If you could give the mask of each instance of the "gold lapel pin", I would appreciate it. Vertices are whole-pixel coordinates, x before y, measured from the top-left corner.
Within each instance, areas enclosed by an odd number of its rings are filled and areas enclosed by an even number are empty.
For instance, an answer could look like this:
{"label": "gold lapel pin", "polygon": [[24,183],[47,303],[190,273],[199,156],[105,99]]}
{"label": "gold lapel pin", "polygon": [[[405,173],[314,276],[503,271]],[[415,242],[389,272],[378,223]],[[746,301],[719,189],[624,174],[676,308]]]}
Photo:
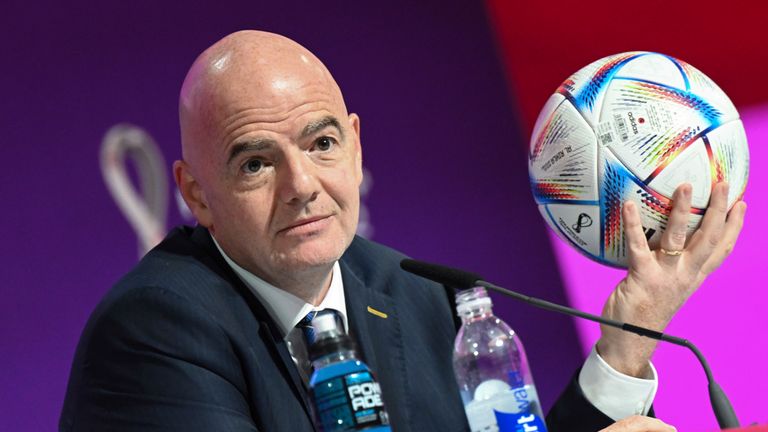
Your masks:
{"label": "gold lapel pin", "polygon": [[370,306],[367,306],[367,311],[372,314],[379,317],[384,319],[388,318],[388,315],[385,313],[375,309]]}

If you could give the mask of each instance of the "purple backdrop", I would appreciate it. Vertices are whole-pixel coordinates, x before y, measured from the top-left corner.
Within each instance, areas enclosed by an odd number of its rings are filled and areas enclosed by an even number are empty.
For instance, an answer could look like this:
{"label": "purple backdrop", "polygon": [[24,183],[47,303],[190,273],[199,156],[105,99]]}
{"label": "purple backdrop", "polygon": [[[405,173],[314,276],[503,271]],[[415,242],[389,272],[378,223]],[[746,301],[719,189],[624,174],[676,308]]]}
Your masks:
{"label": "purple backdrop", "polygon": [[[3,96],[0,100],[3,173],[0,191],[4,203],[0,221],[8,231],[4,237],[0,313],[0,386],[0,431],[54,430],[76,342],[89,313],[109,286],[136,262],[136,237],[104,187],[98,164],[99,145],[107,128],[124,121],[143,127],[158,141],[168,163],[178,157],[177,96],[181,80],[195,56],[218,38],[236,29],[257,28],[278,32],[298,40],[325,61],[344,91],[349,109],[361,115],[364,161],[374,183],[366,199],[375,238],[415,257],[464,266],[502,284],[556,301],[564,301],[562,286],[542,221],[530,196],[523,145],[482,2],[396,1],[379,5],[311,3],[258,5],[247,1],[220,1],[202,5],[190,1],[106,1],[88,5],[49,1],[30,6],[8,0],[0,17]],[[496,309],[523,337],[545,407],[549,406],[581,361],[582,356],[571,321],[499,300]],[[183,220],[173,204],[169,209],[172,223]]]}

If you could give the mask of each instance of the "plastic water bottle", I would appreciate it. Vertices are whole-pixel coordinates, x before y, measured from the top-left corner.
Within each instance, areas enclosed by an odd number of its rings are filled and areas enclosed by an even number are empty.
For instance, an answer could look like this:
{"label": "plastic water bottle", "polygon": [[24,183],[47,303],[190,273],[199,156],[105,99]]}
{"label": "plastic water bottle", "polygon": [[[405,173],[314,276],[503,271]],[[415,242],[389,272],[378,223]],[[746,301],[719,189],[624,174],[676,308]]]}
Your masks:
{"label": "plastic water bottle", "polygon": [[353,341],[346,333],[340,319],[336,313],[329,311],[322,311],[311,321],[315,334],[309,348],[309,354],[314,370],[309,383],[317,417],[318,424],[323,432],[354,431],[364,430],[369,432],[390,431],[389,420],[381,395],[380,387],[367,365],[358,359]]}
{"label": "plastic water bottle", "polygon": [[494,315],[491,308],[492,302],[485,289],[479,287],[456,294],[457,311],[463,323],[455,340],[453,362],[455,372],[471,431],[476,432],[514,431],[518,432],[545,432],[546,428],[540,404],[522,344],[514,331],[503,321]]}

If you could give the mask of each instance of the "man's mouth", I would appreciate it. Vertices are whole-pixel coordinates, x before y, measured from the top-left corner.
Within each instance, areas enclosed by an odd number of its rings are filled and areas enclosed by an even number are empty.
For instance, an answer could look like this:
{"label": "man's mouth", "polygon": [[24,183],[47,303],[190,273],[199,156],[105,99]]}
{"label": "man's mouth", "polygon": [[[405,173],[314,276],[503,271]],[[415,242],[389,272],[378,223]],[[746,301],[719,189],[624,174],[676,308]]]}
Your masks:
{"label": "man's mouth", "polygon": [[294,235],[305,234],[320,230],[326,227],[330,221],[332,215],[323,215],[321,216],[316,216],[300,219],[292,223],[286,227],[279,230],[277,234]]}

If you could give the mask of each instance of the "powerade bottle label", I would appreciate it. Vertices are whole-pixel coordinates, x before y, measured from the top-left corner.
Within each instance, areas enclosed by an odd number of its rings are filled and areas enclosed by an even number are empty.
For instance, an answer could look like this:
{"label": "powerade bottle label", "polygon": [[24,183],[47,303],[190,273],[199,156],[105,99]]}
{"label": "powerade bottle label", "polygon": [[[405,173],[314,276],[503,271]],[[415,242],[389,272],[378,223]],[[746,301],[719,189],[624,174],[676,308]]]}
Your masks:
{"label": "powerade bottle label", "polygon": [[313,386],[313,394],[321,428],[325,432],[368,430],[369,431],[390,431],[388,417],[381,396],[380,384],[376,383],[369,371],[359,371],[316,382]]}
{"label": "powerade bottle label", "polygon": [[382,416],[381,413],[384,413],[380,387],[378,383],[374,381],[369,372],[350,374],[345,377],[347,391],[358,426],[359,425],[381,424],[380,420],[383,416],[387,421],[385,424],[389,424],[387,415]]}

